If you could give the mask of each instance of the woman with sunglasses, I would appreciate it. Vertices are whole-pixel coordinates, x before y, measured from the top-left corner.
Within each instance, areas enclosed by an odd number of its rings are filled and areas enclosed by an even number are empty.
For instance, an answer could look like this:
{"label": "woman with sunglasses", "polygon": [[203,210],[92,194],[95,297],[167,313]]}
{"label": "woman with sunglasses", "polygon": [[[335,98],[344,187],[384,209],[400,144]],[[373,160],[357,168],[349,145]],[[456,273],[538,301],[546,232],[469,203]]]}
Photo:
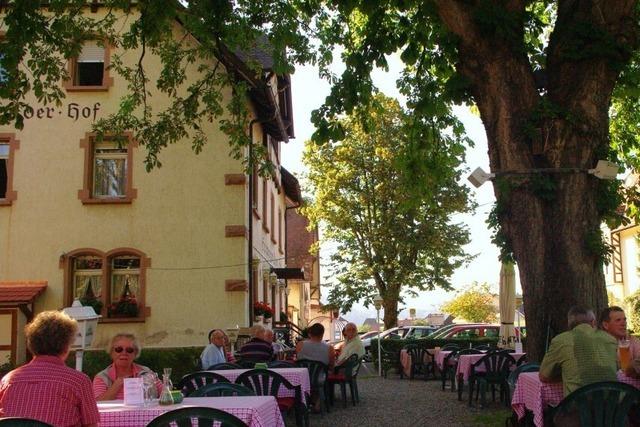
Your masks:
{"label": "woman with sunglasses", "polygon": [[[152,371],[147,367],[133,363],[134,359],[138,357],[141,349],[134,334],[120,333],[111,338],[107,351],[111,358],[113,363],[94,377],[93,384],[93,391],[97,401],[123,399],[124,395],[123,380],[126,378],[138,377]],[[157,380],[156,385],[158,396],[162,389],[162,382]]]}

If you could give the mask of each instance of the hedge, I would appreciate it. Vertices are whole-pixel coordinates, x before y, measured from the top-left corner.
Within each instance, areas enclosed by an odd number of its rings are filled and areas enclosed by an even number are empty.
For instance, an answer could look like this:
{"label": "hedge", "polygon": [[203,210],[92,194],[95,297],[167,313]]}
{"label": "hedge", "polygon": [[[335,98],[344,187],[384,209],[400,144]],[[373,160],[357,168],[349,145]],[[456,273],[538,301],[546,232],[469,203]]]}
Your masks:
{"label": "hedge", "polygon": [[[198,347],[164,348],[149,348],[143,349],[140,355],[135,361],[135,363],[146,366],[156,372],[160,378],[162,378],[163,368],[172,368],[172,373],[171,378],[174,385],[185,375],[192,372],[196,369],[195,361],[200,355],[204,347]],[[83,363],[83,372],[87,374],[91,379],[99,372],[111,364],[111,360],[108,354],[103,350],[89,350],[84,352]],[[65,362],[69,366],[75,369],[75,354],[73,351]]]}

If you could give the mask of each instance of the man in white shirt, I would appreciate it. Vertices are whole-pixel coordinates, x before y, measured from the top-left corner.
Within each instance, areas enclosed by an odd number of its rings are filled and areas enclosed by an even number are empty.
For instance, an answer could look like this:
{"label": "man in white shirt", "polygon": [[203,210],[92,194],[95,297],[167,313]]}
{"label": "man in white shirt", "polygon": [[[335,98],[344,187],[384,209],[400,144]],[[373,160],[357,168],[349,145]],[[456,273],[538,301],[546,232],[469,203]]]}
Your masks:
{"label": "man in white shirt", "polygon": [[207,369],[212,366],[219,363],[223,363],[227,361],[225,355],[224,341],[225,335],[223,331],[219,329],[215,329],[209,333],[210,344],[205,347],[200,357],[203,369]]}
{"label": "man in white shirt", "polygon": [[356,354],[361,358],[364,356],[365,352],[364,346],[357,333],[357,326],[352,322],[346,324],[343,330],[343,334],[345,338],[345,343],[337,360],[336,365],[339,365],[345,362],[351,355]]}

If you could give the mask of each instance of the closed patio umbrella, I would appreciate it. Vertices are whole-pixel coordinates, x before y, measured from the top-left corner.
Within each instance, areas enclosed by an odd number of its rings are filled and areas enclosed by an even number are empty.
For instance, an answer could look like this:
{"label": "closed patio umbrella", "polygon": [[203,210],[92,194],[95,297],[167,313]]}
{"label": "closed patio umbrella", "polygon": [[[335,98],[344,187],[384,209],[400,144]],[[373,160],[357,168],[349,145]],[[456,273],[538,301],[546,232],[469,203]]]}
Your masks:
{"label": "closed patio umbrella", "polygon": [[514,265],[510,263],[503,263],[500,272],[500,293],[499,297],[500,315],[501,327],[500,325],[499,347],[505,347],[514,348],[515,344],[515,334],[514,321],[516,304],[515,297],[515,274]]}

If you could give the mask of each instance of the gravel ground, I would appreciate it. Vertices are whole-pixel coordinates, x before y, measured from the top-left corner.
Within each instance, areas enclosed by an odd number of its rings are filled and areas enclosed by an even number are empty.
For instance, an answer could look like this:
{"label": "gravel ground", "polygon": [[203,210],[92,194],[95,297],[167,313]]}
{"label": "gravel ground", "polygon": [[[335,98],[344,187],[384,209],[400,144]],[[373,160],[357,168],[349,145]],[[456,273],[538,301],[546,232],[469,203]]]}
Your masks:
{"label": "gravel ground", "polygon": [[[412,380],[402,379],[390,372],[387,379],[379,379],[372,368],[368,366],[360,371],[358,380],[360,403],[355,407],[351,405],[349,392],[347,387],[348,407],[343,409],[338,386],[336,389],[336,403],[329,414],[310,414],[310,427],[390,426],[395,427],[434,426],[445,427],[453,426],[462,427],[474,427],[479,424],[473,422],[474,416],[478,414],[478,409],[468,407],[465,402],[458,402],[456,393],[441,390],[441,382],[432,380],[425,381],[421,378]],[[295,419],[291,415],[285,420],[287,427],[295,426]]]}

